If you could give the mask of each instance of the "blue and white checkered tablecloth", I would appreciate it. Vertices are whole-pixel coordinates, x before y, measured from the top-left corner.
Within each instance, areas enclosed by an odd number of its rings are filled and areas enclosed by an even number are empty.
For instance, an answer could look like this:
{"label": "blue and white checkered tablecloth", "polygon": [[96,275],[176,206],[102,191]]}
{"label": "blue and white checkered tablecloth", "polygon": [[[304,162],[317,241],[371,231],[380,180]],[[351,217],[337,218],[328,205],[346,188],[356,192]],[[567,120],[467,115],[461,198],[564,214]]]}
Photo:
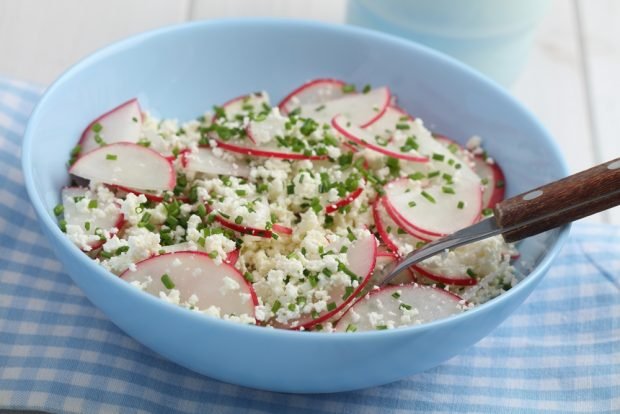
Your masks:
{"label": "blue and white checkered tablecloth", "polygon": [[20,166],[20,144],[27,118],[40,93],[39,89],[24,83],[0,79],[0,409],[25,409],[64,413],[198,412],[205,413],[344,413],[481,412],[486,413],[567,412],[620,413],[620,227],[576,224],[567,244],[540,286],[524,305],[489,336],[459,356],[432,370],[389,385],[361,391],[326,395],[289,395],[253,390],[219,382],[194,373],[162,358],[123,333],[92,305],[63,271],[40,232],[24,188]]}

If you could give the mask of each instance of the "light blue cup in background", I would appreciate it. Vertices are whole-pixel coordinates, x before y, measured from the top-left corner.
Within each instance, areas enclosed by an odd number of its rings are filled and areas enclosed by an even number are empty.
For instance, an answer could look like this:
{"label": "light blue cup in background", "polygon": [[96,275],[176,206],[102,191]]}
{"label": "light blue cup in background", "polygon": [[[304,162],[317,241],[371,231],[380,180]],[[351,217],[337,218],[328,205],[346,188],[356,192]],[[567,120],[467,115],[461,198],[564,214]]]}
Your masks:
{"label": "light blue cup in background", "polygon": [[533,40],[536,26],[549,8],[550,0],[368,0],[348,0],[347,19],[348,23],[386,32],[419,42],[448,54],[464,62],[486,74],[505,86],[509,86],[517,77],[527,60],[529,50]]}

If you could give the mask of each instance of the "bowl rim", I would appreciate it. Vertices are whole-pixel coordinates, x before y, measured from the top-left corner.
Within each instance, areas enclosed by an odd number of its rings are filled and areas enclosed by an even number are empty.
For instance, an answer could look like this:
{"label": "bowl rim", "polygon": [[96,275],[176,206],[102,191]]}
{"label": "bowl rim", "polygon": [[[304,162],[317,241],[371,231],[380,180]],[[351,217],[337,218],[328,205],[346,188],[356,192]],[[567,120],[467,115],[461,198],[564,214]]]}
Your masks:
{"label": "bowl rim", "polygon": [[417,334],[438,328],[446,328],[488,311],[539,281],[558,254],[569,234],[570,224],[561,227],[557,238],[535,268],[521,281],[508,291],[484,303],[462,313],[427,323],[387,330],[357,332],[353,335],[340,332],[314,332],[307,336],[304,331],[265,328],[264,326],[238,324],[192,311],[169,303],[133,287],[89,258],[73,245],[53,220],[36,190],[33,173],[32,150],[34,143],[34,130],[49,97],[73,74],[107,56],[147,40],[180,31],[205,30],[218,26],[257,25],[267,30],[274,27],[291,29],[300,28],[352,35],[364,38],[370,38],[397,44],[418,54],[426,55],[444,65],[451,66],[485,87],[490,89],[502,99],[512,102],[533,125],[540,131],[560,165],[561,173],[568,176],[569,170],[558,144],[551,134],[531,112],[500,85],[476,70],[449,56],[421,44],[388,34],[355,26],[300,19],[260,17],[243,18],[225,18],[181,23],[167,26],[133,35],[99,48],[68,68],[45,90],[31,113],[23,136],[22,149],[22,170],[28,195],[39,219],[61,246],[83,267],[88,271],[119,285],[138,301],[143,301],[164,311],[172,312],[175,317],[189,318],[192,323],[204,324],[242,334],[252,334],[279,339],[287,338],[296,340],[301,337],[305,341],[359,341],[389,337],[395,338]]}

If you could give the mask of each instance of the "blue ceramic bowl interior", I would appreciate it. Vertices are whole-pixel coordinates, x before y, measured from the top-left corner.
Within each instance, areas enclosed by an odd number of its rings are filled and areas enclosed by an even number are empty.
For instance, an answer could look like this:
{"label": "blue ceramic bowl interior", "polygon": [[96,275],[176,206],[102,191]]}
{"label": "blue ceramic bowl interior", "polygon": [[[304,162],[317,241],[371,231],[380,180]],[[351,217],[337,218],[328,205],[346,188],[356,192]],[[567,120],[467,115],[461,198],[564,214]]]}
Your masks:
{"label": "blue ceramic bowl interior", "polygon": [[102,49],[71,68],[49,88],[32,114],[24,139],[23,166],[27,189],[45,234],[68,273],[96,306],[129,335],[171,360],[210,377],[255,388],[288,392],[331,392],[357,389],[391,382],[438,365],[483,338],[520,305],[540,281],[567,234],[567,229],[551,231],[521,243],[521,261],[528,264],[526,279],[508,293],[462,315],[416,327],[387,331],[350,334],[305,333],[238,325],[193,313],[166,303],[133,288],[94,263],[67,240],[57,225],[51,209],[59,202],[59,190],[69,181],[65,165],[70,151],[85,126],[98,115],[132,97],[138,97],[144,108],[159,116],[190,120],[215,104],[250,91],[267,90],[275,102],[304,81],[319,77],[336,77],[358,84],[387,85],[398,95],[399,104],[434,129],[462,142],[474,134],[482,136],[489,153],[500,163],[506,174],[508,195],[514,195],[565,175],[567,171],[555,142],[536,119],[502,89],[466,67],[432,50],[386,35],[350,27],[300,21],[255,19],[201,22],[171,27],[139,35]]}

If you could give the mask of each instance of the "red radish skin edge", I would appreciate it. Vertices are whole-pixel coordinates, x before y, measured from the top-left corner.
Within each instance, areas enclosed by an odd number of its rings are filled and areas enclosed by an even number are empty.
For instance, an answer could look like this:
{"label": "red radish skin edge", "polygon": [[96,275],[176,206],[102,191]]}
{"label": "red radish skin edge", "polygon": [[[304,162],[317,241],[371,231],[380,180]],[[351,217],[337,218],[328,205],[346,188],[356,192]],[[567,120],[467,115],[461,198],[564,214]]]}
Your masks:
{"label": "red radish skin edge", "polygon": [[235,249],[227,254],[226,258],[223,261],[228,264],[232,266],[234,266],[238,260],[240,253],[239,249]]}
{"label": "red radish skin edge", "polygon": [[[115,224],[114,223],[114,227],[120,230],[124,225],[125,223],[125,219],[123,214],[119,212],[119,216]],[[100,240],[90,245],[91,249],[94,250],[99,249],[108,240]]]}
{"label": "red radish skin edge", "polygon": [[387,94],[386,96],[386,100],[382,106],[381,105],[381,109],[371,120],[359,126],[362,128],[365,128],[371,125],[383,116],[390,104],[392,97],[392,95],[390,89],[386,87]]}
{"label": "red radish skin edge", "polygon": [[[215,216],[215,220],[219,222],[223,226],[237,232],[250,235],[259,237],[270,238],[273,236],[274,232],[288,235],[292,234],[293,230],[292,229],[282,225],[276,224],[275,223],[271,230],[261,229],[245,226],[240,225],[230,221],[221,216],[220,214],[216,213]],[[209,213],[213,213],[213,209],[207,204],[204,205]],[[278,231],[282,229],[282,232]]]}
{"label": "red radish skin edge", "polygon": [[389,156],[406,160],[414,162],[428,162],[429,159],[426,157],[412,156],[405,154],[397,152],[387,150],[380,146],[369,143],[357,137],[352,134],[343,126],[337,121],[340,115],[336,115],[331,122],[332,126],[341,134],[345,136],[348,139],[364,147],[368,148],[372,150]]}
{"label": "red radish skin edge", "polygon": [[311,155],[313,156],[306,156],[302,154],[294,153],[286,153],[269,151],[263,150],[256,148],[250,148],[236,145],[232,144],[216,139],[217,146],[225,150],[241,154],[276,158],[300,160],[308,159],[313,160],[320,160],[327,159],[327,156]]}
{"label": "red radish skin edge", "polygon": [[347,84],[343,81],[331,78],[319,78],[305,83],[295,89],[291,92],[279,103],[278,107],[283,115],[287,115],[289,112],[286,107],[290,100],[298,94],[303,91],[310,87],[313,87],[318,84],[334,84],[341,87]]}
{"label": "red radish skin edge", "polygon": [[397,252],[398,248],[390,239],[382,221],[381,221],[378,209],[378,204],[380,203],[381,197],[380,199],[375,200],[372,207],[373,209],[373,217],[378,233],[382,240],[391,251]]}
{"label": "red radish skin edge", "polygon": [[[212,261],[208,254],[204,252],[194,251],[179,251],[175,252],[166,253],[162,255],[158,255],[154,254],[134,264],[138,266],[142,263],[155,257],[178,254],[188,254],[205,256]],[[222,262],[230,266],[239,274],[240,279],[244,281],[242,282],[247,286],[250,293],[251,299],[255,308],[259,304],[257,296],[252,284],[248,282],[235,267],[225,262]],[[119,275],[120,279],[124,279],[124,276],[132,270],[128,269]],[[251,315],[255,318],[255,314]]]}
{"label": "red radish skin edge", "polygon": [[461,286],[473,286],[477,284],[477,279],[469,277],[465,278],[452,278],[448,276],[440,275],[435,274],[417,265],[414,265],[413,268],[418,272],[424,276],[434,281],[448,285]]}
{"label": "red radish skin edge", "polygon": [[385,196],[381,198],[381,202],[385,209],[387,213],[398,226],[414,237],[418,238],[425,242],[430,242],[436,236],[423,232],[415,227],[410,225],[393,207],[389,202]]}
{"label": "red radish skin edge", "polygon": [[340,311],[346,306],[353,301],[359,292],[367,285],[371,278],[373,272],[376,265],[377,249],[377,243],[373,243],[373,252],[372,252],[374,259],[372,264],[371,269],[368,273],[362,280],[362,281],[351,295],[338,306],[333,310],[325,313],[317,318],[310,321],[304,324],[290,329],[295,330],[299,330],[303,328],[305,330],[310,329],[315,326],[329,319]]}
{"label": "red radish skin edge", "polygon": [[[153,154],[162,159],[166,161],[169,171],[169,176],[168,189],[173,190],[176,185],[176,173],[173,165],[170,160],[153,149],[141,146],[138,144],[126,142],[116,142],[106,146],[89,152],[89,154],[107,147],[116,146],[114,147],[123,146],[129,146],[133,147],[137,146],[146,151],[149,151]],[[83,159],[85,157],[79,157],[76,161],[68,170],[69,174],[73,174],[72,172],[76,167]]]}
{"label": "red radish skin edge", "polygon": [[339,208],[346,206],[353,202],[357,198],[358,198],[363,191],[363,187],[358,187],[357,189],[350,193],[347,197],[343,198],[332,204],[327,205],[325,209],[326,213],[329,214],[338,211]]}
{"label": "red radish skin edge", "polygon": [[98,123],[100,120],[114,112],[126,106],[134,103],[134,102],[138,105],[139,111],[141,115],[141,121],[145,120],[139,102],[137,98],[133,98],[129,100],[106,112],[98,117],[90,123],[88,125],[84,130],[77,145],[82,145],[86,139],[88,133],[96,123]]}
{"label": "red radish skin edge", "polygon": [[[493,185],[492,193],[487,205],[483,208],[493,208],[498,203],[504,200],[505,195],[505,177],[502,170],[496,162],[492,164],[486,164],[491,168],[493,175],[493,182],[487,185]],[[486,162],[480,155],[476,155],[477,160],[480,162]],[[504,183],[501,187],[497,187],[498,182]]]}

